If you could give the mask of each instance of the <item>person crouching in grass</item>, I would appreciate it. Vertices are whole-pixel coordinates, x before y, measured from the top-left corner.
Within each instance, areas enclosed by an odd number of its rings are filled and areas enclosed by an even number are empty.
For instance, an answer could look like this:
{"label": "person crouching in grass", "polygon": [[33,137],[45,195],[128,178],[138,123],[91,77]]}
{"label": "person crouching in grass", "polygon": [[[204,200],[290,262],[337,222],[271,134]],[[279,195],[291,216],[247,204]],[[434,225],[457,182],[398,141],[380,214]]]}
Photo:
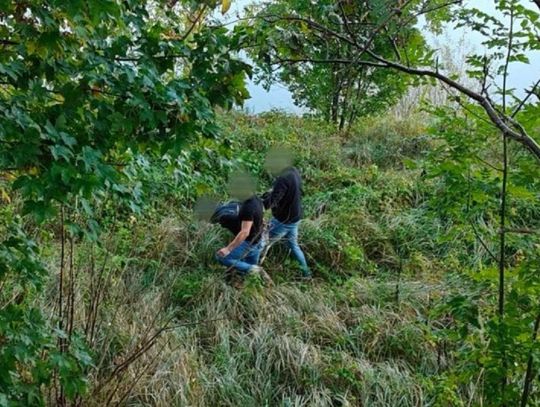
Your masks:
{"label": "person crouching in grass", "polygon": [[238,217],[238,221],[240,225],[238,232],[230,243],[217,251],[216,258],[219,263],[238,272],[240,276],[244,277],[250,274],[259,274],[266,283],[271,282],[265,271],[258,265],[261,252],[264,246],[263,235],[264,226],[263,217],[263,204],[261,199],[255,195],[256,187],[256,183],[254,179],[247,174],[238,173],[232,176],[229,185],[229,192],[231,197],[237,199],[241,202]]}

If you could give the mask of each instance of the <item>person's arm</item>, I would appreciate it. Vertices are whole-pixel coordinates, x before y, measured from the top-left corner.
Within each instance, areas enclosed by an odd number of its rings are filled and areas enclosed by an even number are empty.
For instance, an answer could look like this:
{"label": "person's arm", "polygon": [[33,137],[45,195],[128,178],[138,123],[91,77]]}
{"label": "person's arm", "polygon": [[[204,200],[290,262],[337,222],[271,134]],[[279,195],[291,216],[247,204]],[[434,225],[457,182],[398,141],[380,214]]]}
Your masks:
{"label": "person's arm", "polygon": [[271,209],[277,206],[287,191],[287,186],[283,179],[278,179],[274,185],[272,190],[264,199],[263,204],[266,209]]}
{"label": "person's arm", "polygon": [[227,256],[230,252],[240,245],[248,237],[250,232],[253,225],[253,220],[249,221],[242,221],[241,225],[241,229],[239,233],[235,237],[227,246],[220,249],[217,253],[219,256],[223,257]]}

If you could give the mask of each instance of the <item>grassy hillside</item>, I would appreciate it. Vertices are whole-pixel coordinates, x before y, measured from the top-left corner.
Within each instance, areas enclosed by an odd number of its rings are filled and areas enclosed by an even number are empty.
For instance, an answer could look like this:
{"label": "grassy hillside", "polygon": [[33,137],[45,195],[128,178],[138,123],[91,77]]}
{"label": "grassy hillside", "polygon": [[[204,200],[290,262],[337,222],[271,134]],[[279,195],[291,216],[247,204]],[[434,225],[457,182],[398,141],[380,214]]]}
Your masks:
{"label": "grassy hillside", "polygon": [[[325,1],[281,0],[236,4],[231,0],[0,1],[0,56],[0,407],[53,406],[319,406],[540,407],[540,81],[529,76],[540,39],[540,1],[497,0],[479,9],[474,1],[410,0]],[[265,285],[256,274],[237,285],[215,259],[216,251],[231,239],[228,232],[201,220],[201,208],[212,199],[225,200],[234,175],[246,170],[258,180],[261,195],[273,184],[262,163],[273,146],[292,150],[304,181],[304,210],[299,236],[314,278],[306,281],[284,246],[273,247],[263,265],[275,284]],[[264,102],[249,92],[253,81],[265,87],[285,86],[296,105],[310,112],[302,118],[275,111],[255,116],[234,109],[246,103]],[[471,46],[470,39],[482,45],[480,53]]]}
{"label": "grassy hillside", "polygon": [[[271,406],[390,406],[457,405],[482,398],[482,385],[458,386],[451,379],[455,351],[461,346],[455,332],[460,329],[444,306],[457,293],[478,297],[465,278],[454,278],[456,272],[483,255],[470,230],[453,230],[452,223],[437,215],[432,199],[439,189],[438,181],[426,177],[421,165],[413,164],[424,157],[431,142],[419,116],[400,121],[390,117],[366,120],[348,134],[338,134],[319,121],[272,113],[256,117],[237,114],[222,115],[223,139],[203,140],[176,160],[138,164],[135,181],[148,198],[140,216],[114,202],[106,202],[101,209],[106,227],[97,243],[75,242],[72,259],[68,260],[67,272],[74,276],[71,288],[75,330],[88,341],[94,365],[89,371],[88,394],[82,400],[86,405]],[[216,226],[194,220],[191,209],[196,196],[213,191],[222,196],[228,173],[240,165],[259,176],[261,192],[272,182],[262,169],[265,151],[274,144],[285,144],[296,152],[305,183],[306,218],[301,227],[301,242],[316,277],[311,283],[296,281],[299,274],[284,248],[273,248],[265,266],[277,285],[265,288],[256,278],[249,278],[243,290],[236,290],[223,282],[223,269],[213,261],[214,253],[229,236]],[[54,312],[57,291],[58,249],[54,229],[40,238],[50,241],[50,268],[56,271],[42,305]]]}

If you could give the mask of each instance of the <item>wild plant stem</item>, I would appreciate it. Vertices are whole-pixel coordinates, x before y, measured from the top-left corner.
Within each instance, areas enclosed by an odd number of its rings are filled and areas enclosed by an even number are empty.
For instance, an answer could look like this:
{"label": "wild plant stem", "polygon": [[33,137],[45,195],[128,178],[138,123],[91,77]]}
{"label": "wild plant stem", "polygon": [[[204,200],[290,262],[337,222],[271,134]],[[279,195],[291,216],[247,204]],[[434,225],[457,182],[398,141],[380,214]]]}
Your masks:
{"label": "wild plant stem", "polygon": [[502,355],[502,365],[501,390],[501,394],[504,406],[506,405],[504,401],[505,397],[507,381],[507,363],[504,327],[505,284],[505,248],[506,234],[505,230],[506,220],[507,192],[508,162],[507,138],[504,134],[503,139],[503,177],[501,195],[500,218],[500,242],[499,265],[499,297],[498,302],[499,328],[501,337]]}
{"label": "wild plant stem", "polygon": [[[508,141],[507,134],[503,133],[503,175],[501,191],[500,222],[500,242],[499,265],[499,300],[498,309],[499,319],[500,341],[502,348],[502,368],[501,387],[502,407],[506,406],[506,392],[508,371],[508,364],[506,352],[506,341],[504,323],[505,289],[505,265],[506,259],[505,255],[506,231],[507,183],[508,185]],[[508,39],[508,44],[503,76],[502,101],[502,109],[504,114],[506,114],[506,99],[508,70],[511,57],[513,42],[514,16],[514,2],[510,3],[510,21]]]}
{"label": "wild plant stem", "polygon": [[[59,287],[58,310],[58,325],[60,332],[63,328],[63,317],[64,319],[63,310],[63,301],[64,279],[65,257],[65,214],[64,207],[62,204],[61,209],[61,241],[60,266]],[[57,403],[62,406],[65,405],[65,399],[64,395],[63,386],[59,383],[59,390],[57,386]],[[58,345],[60,352],[64,352],[64,340],[59,337],[58,340]]]}
{"label": "wild plant stem", "polygon": [[[526,374],[525,375],[522,395],[521,400],[521,407],[526,407],[527,405],[530,392],[530,387],[533,377],[533,355],[531,350],[528,358]],[[532,338],[532,345],[534,345],[537,339],[540,326],[540,311],[536,318]]]}
{"label": "wild plant stem", "polygon": [[74,322],[74,312],[75,290],[74,267],[74,240],[72,235],[69,238],[70,253],[69,262],[69,287],[68,298],[67,323],[68,343],[71,342],[72,335]]}
{"label": "wild plant stem", "polygon": [[397,279],[395,289],[395,300],[396,304],[399,304],[400,290],[401,275],[402,271],[403,263],[402,258],[400,255],[399,262],[398,272]]}

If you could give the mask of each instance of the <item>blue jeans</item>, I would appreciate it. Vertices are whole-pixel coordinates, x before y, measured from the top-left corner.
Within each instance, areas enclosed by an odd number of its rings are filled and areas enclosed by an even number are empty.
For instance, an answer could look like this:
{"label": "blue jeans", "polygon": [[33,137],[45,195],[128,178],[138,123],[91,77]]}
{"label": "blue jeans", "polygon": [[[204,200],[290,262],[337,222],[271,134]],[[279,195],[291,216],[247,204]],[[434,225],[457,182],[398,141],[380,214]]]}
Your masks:
{"label": "blue jeans", "polygon": [[228,267],[232,267],[239,271],[240,275],[245,275],[249,273],[250,270],[253,266],[258,264],[263,245],[262,238],[258,243],[252,244],[247,241],[243,241],[240,245],[233,250],[226,256],[222,257],[223,256],[215,255],[218,262]]}
{"label": "blue jeans", "polygon": [[269,225],[269,241],[268,248],[277,241],[284,240],[292,252],[293,255],[299,263],[304,276],[312,276],[306,261],[305,256],[298,243],[298,229],[300,221],[288,224],[280,222],[276,219],[272,218]]}

